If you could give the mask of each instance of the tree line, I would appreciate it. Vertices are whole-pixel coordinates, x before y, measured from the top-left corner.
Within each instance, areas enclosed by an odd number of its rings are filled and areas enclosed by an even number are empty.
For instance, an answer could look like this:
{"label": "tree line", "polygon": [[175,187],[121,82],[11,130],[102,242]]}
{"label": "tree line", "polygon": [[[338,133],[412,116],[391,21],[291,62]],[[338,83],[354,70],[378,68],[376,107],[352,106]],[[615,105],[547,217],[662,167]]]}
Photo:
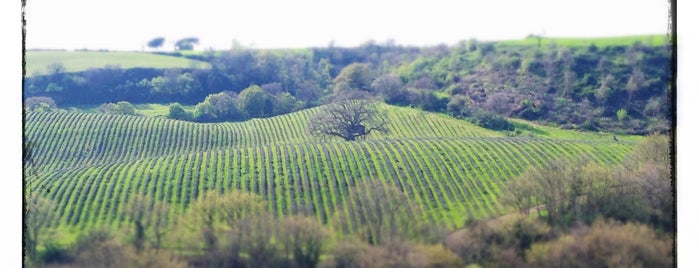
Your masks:
{"label": "tree line", "polygon": [[556,46],[516,46],[470,40],[452,46],[408,47],[368,42],[356,48],[329,47],[288,50],[259,50],[236,48],[226,51],[210,51],[197,54],[177,55],[208,62],[212,69],[124,69],[114,66],[68,74],[60,64],[51,64],[47,75],[25,77],[24,89],[25,97],[44,96],[52,98],[59,105],[114,103],[120,101],[135,103],[174,103],[195,105],[211,95],[229,92],[238,94],[255,84],[272,95],[286,93],[297,100],[299,109],[317,106],[334,93],[347,89],[366,91],[390,104],[415,107],[465,118],[483,117],[473,121],[490,121],[482,115],[514,117],[556,124],[567,128],[610,131],[640,134],[669,131],[672,71],[669,46],[651,46],[638,42],[629,46]]}

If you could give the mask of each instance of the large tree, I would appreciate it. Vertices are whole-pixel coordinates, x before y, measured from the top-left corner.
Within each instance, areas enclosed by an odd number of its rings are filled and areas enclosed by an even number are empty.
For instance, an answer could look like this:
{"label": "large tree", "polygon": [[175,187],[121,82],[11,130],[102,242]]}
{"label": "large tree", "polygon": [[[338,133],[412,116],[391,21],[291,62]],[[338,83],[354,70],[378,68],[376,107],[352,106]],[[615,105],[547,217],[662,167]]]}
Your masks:
{"label": "large tree", "polygon": [[368,91],[371,89],[371,85],[374,79],[370,66],[368,64],[360,63],[352,63],[347,66],[341,70],[341,72],[337,75],[333,81],[334,85],[334,92],[349,90],[359,90]]}
{"label": "large tree", "polygon": [[148,47],[155,49],[159,48],[160,47],[164,44],[165,38],[163,37],[157,37],[151,40],[147,43]]}
{"label": "large tree", "polygon": [[323,248],[325,242],[329,235],[322,223],[318,222],[315,218],[296,215],[282,219],[282,224],[284,228],[283,236],[280,240],[284,243],[288,255],[292,256],[298,267],[314,267],[318,265]]}
{"label": "large tree", "polygon": [[378,102],[365,92],[353,90],[337,93],[332,99],[332,103],[325,106],[310,120],[309,127],[310,133],[314,135],[326,135],[340,137],[347,141],[353,141],[360,137],[364,137],[374,131],[388,132],[388,115],[378,107]]}
{"label": "large tree", "polygon": [[368,179],[355,185],[342,205],[349,214],[339,213],[336,218],[338,226],[346,231],[354,233],[363,240],[372,245],[386,245],[417,237],[423,223],[421,220],[423,216],[421,207],[412,205],[409,196],[396,186],[388,182],[383,182],[372,179]]}
{"label": "large tree", "polygon": [[238,101],[239,109],[243,112],[249,117],[254,118],[262,118],[271,116],[274,112],[274,101],[273,97],[256,85],[252,85],[242,91],[238,96]]}
{"label": "large tree", "polygon": [[193,50],[194,46],[199,44],[199,38],[195,37],[189,37],[187,38],[183,38],[179,40],[175,43],[175,49],[178,50]]}
{"label": "large tree", "polygon": [[36,193],[31,193],[25,198],[24,218],[25,244],[27,255],[30,259],[35,259],[37,255],[37,246],[45,234],[48,224],[56,217],[55,212],[57,208],[55,204],[49,199]]}
{"label": "large tree", "polygon": [[134,225],[134,234],[132,242],[136,249],[140,251],[144,249],[144,243],[147,239],[148,231],[152,236],[152,244],[155,249],[159,249],[163,238],[166,234],[168,225],[167,216],[170,209],[168,202],[156,200],[149,196],[145,196],[140,194],[131,197],[126,204],[125,212],[129,219]]}

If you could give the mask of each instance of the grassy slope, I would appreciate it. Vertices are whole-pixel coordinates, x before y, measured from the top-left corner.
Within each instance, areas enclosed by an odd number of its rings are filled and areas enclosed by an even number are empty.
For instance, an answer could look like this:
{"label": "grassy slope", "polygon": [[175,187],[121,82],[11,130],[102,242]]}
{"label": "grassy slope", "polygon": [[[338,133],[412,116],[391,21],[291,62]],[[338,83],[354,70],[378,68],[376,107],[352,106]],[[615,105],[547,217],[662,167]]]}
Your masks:
{"label": "grassy slope", "polygon": [[[590,38],[541,38],[541,46],[545,47],[553,44],[565,46],[589,46],[593,44],[598,47],[615,46],[626,46],[634,44],[636,42],[640,42],[646,45],[655,46],[661,46],[667,44],[667,35],[641,35],[639,36],[604,37]],[[503,46],[534,46],[538,45],[539,39],[532,37],[521,39],[522,40],[514,40],[498,41],[497,44]]]}
{"label": "grassy slope", "polygon": [[26,123],[26,137],[38,144],[36,153],[41,175],[37,181],[54,189],[49,196],[60,205],[60,225],[84,227],[100,224],[121,224],[124,220],[119,207],[134,193],[144,193],[164,199],[173,205],[173,213],[180,211],[204,189],[217,189],[224,191],[235,188],[259,193],[269,201],[270,208],[282,215],[300,207],[312,207],[320,220],[327,220],[339,206],[347,191],[346,185],[352,185],[359,180],[374,179],[398,185],[413,197],[416,203],[428,211],[428,219],[457,227],[468,217],[486,217],[502,213],[503,209],[497,202],[501,184],[528,168],[554,158],[591,154],[596,161],[610,164],[619,161],[634,145],[638,137],[623,137],[621,142],[612,142],[610,136],[560,130],[532,124],[529,129],[537,138],[510,138],[501,133],[479,128],[467,122],[439,114],[428,113],[408,108],[384,106],[389,112],[392,124],[390,134],[373,135],[362,141],[348,143],[334,139],[325,140],[307,135],[304,129],[309,117],[319,109],[310,109],[287,115],[238,123],[202,124],[177,121],[161,118],[78,113],[29,113]]}
{"label": "grassy slope", "polygon": [[26,64],[25,71],[28,76],[46,73],[46,67],[51,64],[55,63],[59,63],[63,64],[67,72],[74,72],[83,71],[92,68],[102,68],[108,65],[117,65],[124,69],[137,67],[152,68],[211,68],[208,63],[177,57],[136,52],[109,52],[87,51],[27,51],[25,55]]}

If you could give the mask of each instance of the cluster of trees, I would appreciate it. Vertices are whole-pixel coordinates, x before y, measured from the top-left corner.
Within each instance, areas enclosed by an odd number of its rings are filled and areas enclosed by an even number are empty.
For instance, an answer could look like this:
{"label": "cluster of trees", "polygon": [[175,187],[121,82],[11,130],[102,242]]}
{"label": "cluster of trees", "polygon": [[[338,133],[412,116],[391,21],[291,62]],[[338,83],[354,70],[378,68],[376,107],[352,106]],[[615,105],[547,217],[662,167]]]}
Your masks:
{"label": "cluster of trees", "polygon": [[631,221],[642,223],[669,232],[674,232],[674,220],[673,183],[671,179],[671,163],[668,136],[652,135],[638,145],[637,149],[621,164],[614,168],[606,168],[585,159],[570,162],[564,161],[554,161],[540,168],[530,170],[506,185],[505,203],[513,205],[526,215],[538,204],[545,204],[537,207],[538,216],[546,219],[550,225],[567,226],[579,222],[590,223],[599,217],[626,222]]}
{"label": "cluster of trees", "polygon": [[24,100],[23,107],[24,111],[52,111],[58,108],[55,102],[52,98],[44,96],[38,96],[34,97],[31,97]]}
{"label": "cluster of trees", "polygon": [[566,229],[552,227],[546,222],[519,215],[509,215],[497,219],[467,223],[465,228],[446,237],[445,241],[446,247],[456,254],[466,263],[477,264],[483,267],[673,267],[673,237],[666,234],[660,234],[649,226],[634,222],[623,223],[618,221],[600,219],[591,224],[579,224]]}
{"label": "cluster of trees", "polygon": [[[25,97],[46,96],[54,98],[58,104],[96,104],[121,101],[136,103],[172,103],[195,104],[209,95],[227,91],[238,94],[251,85],[275,85],[277,92],[287,92],[308,107],[319,105],[332,93],[349,88],[368,92],[391,104],[417,107],[426,110],[468,117],[473,113],[538,120],[574,128],[643,134],[669,131],[671,76],[670,49],[666,46],[648,46],[639,42],[630,46],[610,46],[599,48],[595,46],[508,46],[471,40],[449,47],[444,45],[431,47],[406,47],[370,42],[355,48],[330,47],[293,50],[256,50],[237,48],[222,52],[207,52],[185,56],[211,63],[213,68],[184,70],[123,69],[113,66],[76,73],[66,73],[60,64],[50,65],[48,75],[25,77]],[[189,45],[197,43],[185,38]]]}
{"label": "cluster of trees", "polygon": [[[370,180],[352,192],[351,203],[346,203],[354,217],[336,215],[328,225],[323,224],[308,211],[301,209],[294,214],[281,217],[271,213],[265,200],[255,194],[233,190],[224,194],[214,191],[205,192],[191,202],[174,222],[163,221],[171,210],[166,202],[135,194],[125,205],[128,224],[117,232],[102,228],[94,228],[83,233],[71,245],[59,245],[53,240],[50,230],[44,224],[55,211],[49,199],[39,198],[30,209],[34,229],[29,229],[28,244],[32,250],[27,260],[28,265],[72,265],[96,267],[189,267],[356,267],[363,266],[394,267],[461,267],[464,263],[440,243],[438,238],[421,219],[420,211],[411,205],[408,197],[395,186]],[[37,244],[45,245],[42,251],[35,250]],[[337,226],[339,231],[330,227]]]}
{"label": "cluster of trees", "polygon": [[[195,46],[199,44],[199,38],[195,37],[186,37],[188,38],[183,38],[176,41],[174,47],[176,51],[187,50],[193,50]],[[166,39],[163,37],[156,37],[147,42],[147,46],[152,49],[158,49],[164,45]]]}
{"label": "cluster of trees", "polygon": [[174,103],[169,106],[168,118],[180,120],[202,122],[242,121],[252,118],[262,118],[289,113],[300,109],[305,108],[305,104],[289,93],[277,90],[278,85],[272,84],[261,86],[253,85],[241,91],[239,94],[231,91],[227,91],[209,95],[201,102],[196,105],[193,112],[188,112],[178,103]]}

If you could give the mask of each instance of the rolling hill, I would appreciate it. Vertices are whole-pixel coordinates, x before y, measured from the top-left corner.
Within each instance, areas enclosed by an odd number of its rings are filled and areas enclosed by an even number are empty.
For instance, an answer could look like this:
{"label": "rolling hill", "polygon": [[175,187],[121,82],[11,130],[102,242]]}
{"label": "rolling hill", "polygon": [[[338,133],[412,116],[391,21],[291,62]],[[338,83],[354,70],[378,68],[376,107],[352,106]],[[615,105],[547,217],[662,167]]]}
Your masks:
{"label": "rolling hill", "polygon": [[170,219],[184,210],[190,202],[207,190],[225,192],[235,188],[258,193],[268,201],[269,208],[280,216],[302,211],[310,212],[323,222],[328,222],[335,213],[349,213],[341,208],[355,184],[367,179],[395,185],[408,194],[419,208],[424,209],[427,220],[456,228],[469,218],[486,218],[507,212],[497,201],[502,185],[531,166],[538,166],[552,159],[589,155],[593,161],[606,165],[618,163],[642,137],[621,135],[619,142],[613,142],[610,135],[563,130],[540,126],[521,120],[516,122],[529,129],[524,136],[509,137],[503,133],[484,129],[467,122],[444,115],[407,108],[383,105],[388,112],[391,121],[389,133],[373,133],[364,140],[352,142],[310,136],[305,129],[309,118],[320,109],[315,108],[275,117],[236,123],[203,124],[172,120],[166,118],[63,112],[31,112],[26,115],[25,137],[36,145],[34,152],[36,177],[29,177],[28,189],[41,192],[57,204],[59,215],[53,225],[69,228],[82,229],[101,225],[120,226],[126,221],[122,206],[135,194],[145,194],[171,203]]}

